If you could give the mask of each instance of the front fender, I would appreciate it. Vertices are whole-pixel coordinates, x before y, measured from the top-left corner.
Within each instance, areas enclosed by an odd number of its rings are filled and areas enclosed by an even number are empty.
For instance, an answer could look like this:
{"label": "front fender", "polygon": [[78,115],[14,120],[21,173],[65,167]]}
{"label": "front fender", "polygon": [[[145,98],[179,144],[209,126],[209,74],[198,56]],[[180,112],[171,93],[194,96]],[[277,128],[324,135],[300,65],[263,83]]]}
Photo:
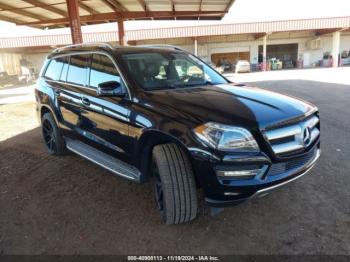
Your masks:
{"label": "front fender", "polygon": [[201,146],[199,144],[195,139],[191,131],[183,132],[177,131],[173,129],[169,132],[153,129],[146,129],[142,134],[137,141],[136,148],[136,155],[135,157],[136,161],[135,165],[138,166],[144,176],[143,181],[147,181],[151,175],[151,171],[152,155],[153,147],[160,144],[170,143],[174,143],[178,145],[188,157],[191,164],[196,177],[196,181],[199,181],[198,175],[195,168],[194,164],[197,160],[204,161],[208,161],[212,158],[212,154],[208,150],[208,149]]}

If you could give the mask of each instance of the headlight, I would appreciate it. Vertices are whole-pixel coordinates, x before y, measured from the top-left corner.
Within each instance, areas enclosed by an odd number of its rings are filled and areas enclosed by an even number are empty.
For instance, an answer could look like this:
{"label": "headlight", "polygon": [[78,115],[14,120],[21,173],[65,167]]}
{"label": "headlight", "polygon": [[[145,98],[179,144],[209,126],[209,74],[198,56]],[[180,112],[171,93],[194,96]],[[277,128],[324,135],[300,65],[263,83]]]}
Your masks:
{"label": "headlight", "polygon": [[194,129],[194,132],[199,139],[207,145],[215,149],[242,152],[258,152],[259,148],[255,140],[250,132],[244,128],[232,126],[209,122]]}

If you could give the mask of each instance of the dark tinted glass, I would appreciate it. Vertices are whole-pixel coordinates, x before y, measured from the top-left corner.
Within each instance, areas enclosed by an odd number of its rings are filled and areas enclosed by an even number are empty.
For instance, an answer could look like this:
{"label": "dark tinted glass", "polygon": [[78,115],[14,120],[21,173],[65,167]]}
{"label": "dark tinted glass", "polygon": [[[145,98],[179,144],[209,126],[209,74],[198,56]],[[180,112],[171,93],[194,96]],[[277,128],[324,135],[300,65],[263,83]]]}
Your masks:
{"label": "dark tinted glass", "polygon": [[66,81],[68,69],[69,63],[69,57],[67,56],[68,57],[63,57],[63,66],[60,78],[61,81]]}
{"label": "dark tinted glass", "polygon": [[125,54],[122,57],[127,66],[129,73],[140,85],[144,90],[169,89],[174,89],[195,86],[203,86],[208,85],[223,84],[228,82],[222,76],[206,64],[194,56],[186,53],[173,52],[151,52],[147,53],[137,53]]}
{"label": "dark tinted glass", "polygon": [[67,78],[67,82],[74,84],[81,85],[85,85],[86,83],[86,75],[87,77],[86,71],[87,73],[86,67],[88,63],[90,56],[91,55],[72,55],[70,58],[70,62],[68,70]]}
{"label": "dark tinted glass", "polygon": [[45,77],[48,79],[53,80],[59,80],[59,79],[61,72],[63,66],[64,58],[61,57],[61,58],[52,59],[45,73]]}
{"label": "dark tinted glass", "polygon": [[104,55],[97,54],[93,54],[92,58],[90,76],[90,86],[95,88],[101,83],[111,81],[115,81],[119,83],[121,83],[121,79],[119,74],[111,59],[108,57]]}

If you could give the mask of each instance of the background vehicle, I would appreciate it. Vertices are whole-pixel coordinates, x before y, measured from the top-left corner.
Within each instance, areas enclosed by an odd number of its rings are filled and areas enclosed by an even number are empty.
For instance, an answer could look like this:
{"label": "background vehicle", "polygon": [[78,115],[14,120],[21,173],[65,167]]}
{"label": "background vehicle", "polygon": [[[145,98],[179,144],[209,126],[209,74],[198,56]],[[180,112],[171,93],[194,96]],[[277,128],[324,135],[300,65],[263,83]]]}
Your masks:
{"label": "background vehicle", "polygon": [[152,181],[154,188],[154,197],[162,218],[168,225],[192,221],[197,215],[197,188],[203,188],[206,204],[217,207],[229,206],[266,193],[306,174],[314,165],[320,154],[320,126],[317,108],[311,104],[283,95],[231,83],[200,59],[187,52],[174,47],[115,47],[105,44],[71,46],[59,49],[49,55],[39,79],[36,94],[38,116],[41,122],[43,138],[48,152],[53,155],[63,155],[67,149],[124,178],[140,183]]}
{"label": "background vehicle", "polygon": [[234,67],[231,62],[227,60],[222,60],[224,61],[221,61],[217,67],[220,68],[217,71],[222,73],[227,72],[232,72]]}
{"label": "background vehicle", "polygon": [[235,73],[245,73],[250,72],[250,63],[246,60],[240,60],[236,63],[235,68]]}

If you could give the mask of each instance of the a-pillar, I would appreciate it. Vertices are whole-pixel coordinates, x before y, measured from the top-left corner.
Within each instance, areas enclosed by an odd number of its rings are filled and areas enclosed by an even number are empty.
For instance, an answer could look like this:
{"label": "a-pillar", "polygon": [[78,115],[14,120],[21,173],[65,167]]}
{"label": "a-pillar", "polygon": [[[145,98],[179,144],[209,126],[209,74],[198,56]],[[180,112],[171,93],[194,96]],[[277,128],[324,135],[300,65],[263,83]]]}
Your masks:
{"label": "a-pillar", "polygon": [[125,34],[124,27],[124,21],[122,17],[120,16],[118,16],[118,21],[117,19],[118,25],[118,30],[119,44],[120,46],[124,46],[124,38]]}
{"label": "a-pillar", "polygon": [[75,44],[79,44],[83,42],[83,38],[82,36],[80,20],[79,11],[78,0],[67,0],[66,2],[67,4],[68,16],[71,33],[72,43]]}
{"label": "a-pillar", "polygon": [[333,67],[338,67],[339,63],[340,44],[340,36],[341,32],[339,31],[333,33],[332,49]]}

